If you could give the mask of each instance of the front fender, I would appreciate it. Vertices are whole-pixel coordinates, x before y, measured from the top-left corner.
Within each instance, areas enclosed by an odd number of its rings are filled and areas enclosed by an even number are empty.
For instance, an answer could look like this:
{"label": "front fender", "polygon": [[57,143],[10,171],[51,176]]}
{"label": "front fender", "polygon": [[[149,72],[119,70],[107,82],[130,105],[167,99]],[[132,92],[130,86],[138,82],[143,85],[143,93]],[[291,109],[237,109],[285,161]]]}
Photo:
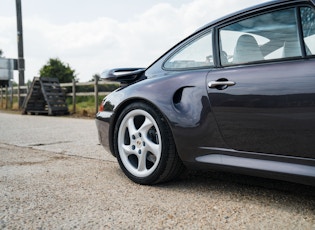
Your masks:
{"label": "front fender", "polygon": [[210,107],[205,83],[206,79],[207,71],[200,71],[196,76],[195,72],[179,75],[165,76],[155,78],[147,79],[117,90],[107,96],[103,101],[104,111],[97,114],[109,123],[109,131],[108,135],[110,151],[113,153],[113,135],[116,122],[122,110],[128,105],[136,101],[143,101],[156,107],[162,113],[170,128],[173,135],[176,147],[180,157],[184,161],[194,161],[195,157],[201,154],[203,146],[214,146],[208,143],[215,140],[217,141],[220,137],[217,126]]}

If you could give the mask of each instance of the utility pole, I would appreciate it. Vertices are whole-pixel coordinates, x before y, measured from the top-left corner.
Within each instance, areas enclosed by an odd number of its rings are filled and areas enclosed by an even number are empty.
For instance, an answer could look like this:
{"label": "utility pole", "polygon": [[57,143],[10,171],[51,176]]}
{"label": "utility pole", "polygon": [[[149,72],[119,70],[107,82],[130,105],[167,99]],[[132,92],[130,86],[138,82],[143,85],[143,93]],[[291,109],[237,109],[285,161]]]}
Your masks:
{"label": "utility pole", "polygon": [[19,75],[18,90],[19,110],[23,102],[21,99],[20,94],[20,86],[24,86],[25,84],[25,80],[24,75],[25,65],[23,47],[23,35],[22,16],[22,11],[21,0],[16,0],[16,5],[17,25],[17,33],[18,53],[18,67]]}

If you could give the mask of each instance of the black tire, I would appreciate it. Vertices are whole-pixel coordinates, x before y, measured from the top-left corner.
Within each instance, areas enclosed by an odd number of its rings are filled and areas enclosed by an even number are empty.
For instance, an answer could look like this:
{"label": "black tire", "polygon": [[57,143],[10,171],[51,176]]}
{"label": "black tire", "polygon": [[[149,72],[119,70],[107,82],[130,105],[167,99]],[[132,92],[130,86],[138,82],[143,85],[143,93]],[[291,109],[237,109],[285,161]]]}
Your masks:
{"label": "black tire", "polygon": [[156,109],[145,103],[138,102],[128,105],[122,112],[117,121],[114,132],[114,150],[121,168],[127,177],[136,183],[148,185],[164,182],[174,179],[183,171],[184,167],[182,162],[178,156],[171,132],[161,113]]}

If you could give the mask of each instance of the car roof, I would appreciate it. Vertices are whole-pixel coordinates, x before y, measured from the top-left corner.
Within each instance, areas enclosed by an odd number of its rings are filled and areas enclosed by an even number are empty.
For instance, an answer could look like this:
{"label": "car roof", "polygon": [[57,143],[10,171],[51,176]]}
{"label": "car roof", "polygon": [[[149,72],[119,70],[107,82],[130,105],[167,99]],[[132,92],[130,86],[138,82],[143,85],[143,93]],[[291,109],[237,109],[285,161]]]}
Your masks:
{"label": "car roof", "polygon": [[162,55],[147,68],[148,69],[155,65],[158,62],[165,57],[165,55],[174,49],[174,47],[178,46],[178,45],[194,36],[203,30],[213,26],[216,26],[216,24],[231,20],[246,13],[255,13],[255,11],[260,11],[265,8],[267,9],[272,7],[275,6],[290,4],[295,3],[311,3],[315,6],[315,0],[272,0],[267,2],[255,5],[233,13],[227,15],[223,17],[217,19],[201,27],[187,37],[176,44],[172,47],[166,52]]}
{"label": "car roof", "polygon": [[215,20],[201,27],[194,32],[197,33],[202,30],[210,26],[214,25],[219,22],[227,20],[231,18],[237,17],[239,15],[249,12],[257,10],[260,10],[264,8],[268,8],[273,6],[280,5],[288,3],[313,3],[314,6],[315,4],[315,0],[274,0],[270,1],[252,6],[235,12],[222,17]]}

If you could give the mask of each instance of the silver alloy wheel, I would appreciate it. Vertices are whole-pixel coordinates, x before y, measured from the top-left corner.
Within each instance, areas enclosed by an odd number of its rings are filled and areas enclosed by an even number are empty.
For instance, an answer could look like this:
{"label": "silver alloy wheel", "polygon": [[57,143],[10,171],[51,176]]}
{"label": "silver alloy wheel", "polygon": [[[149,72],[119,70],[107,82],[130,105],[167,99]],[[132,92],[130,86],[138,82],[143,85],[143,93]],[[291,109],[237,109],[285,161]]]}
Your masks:
{"label": "silver alloy wheel", "polygon": [[150,175],[154,172],[158,165],[160,161],[161,157],[162,147],[161,134],[158,126],[154,118],[147,112],[141,109],[136,109],[127,113],[120,124],[117,138],[119,155],[124,166],[131,174],[137,177],[141,178],[146,177]]}

